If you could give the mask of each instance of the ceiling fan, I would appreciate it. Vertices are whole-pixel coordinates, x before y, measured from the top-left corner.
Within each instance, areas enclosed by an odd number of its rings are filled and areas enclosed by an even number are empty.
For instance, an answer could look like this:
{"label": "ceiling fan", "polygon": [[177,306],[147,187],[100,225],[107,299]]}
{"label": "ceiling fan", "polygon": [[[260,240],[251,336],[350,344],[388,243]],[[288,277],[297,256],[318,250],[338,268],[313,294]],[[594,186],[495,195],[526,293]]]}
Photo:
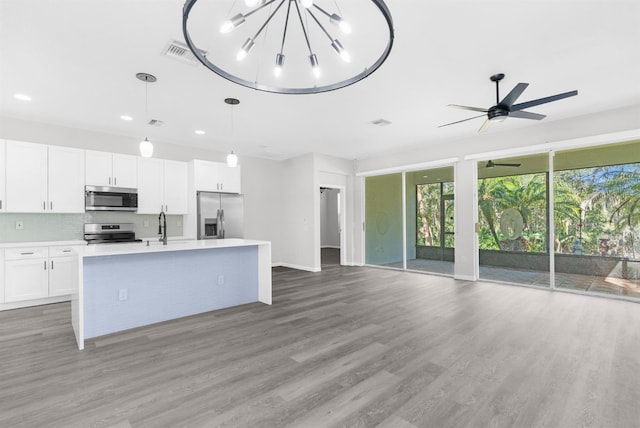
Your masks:
{"label": "ceiling fan", "polygon": [[545,115],[524,111],[524,109],[535,106],[559,100],[565,98],[577,95],[578,91],[576,90],[517,104],[514,104],[517,99],[529,85],[528,83],[518,83],[500,102],[499,89],[499,82],[504,78],[504,74],[501,73],[490,76],[490,80],[496,83],[496,104],[489,109],[451,104],[448,106],[468,110],[482,112],[482,115],[476,116],[458,121],[439,126],[442,127],[451,125],[486,116],[486,120],[480,128],[478,132],[485,132],[492,122],[502,122],[508,117],[537,120],[540,120],[546,117]]}
{"label": "ceiling fan", "polygon": [[512,167],[520,167],[521,165],[521,163],[495,163],[491,160],[490,160],[486,163],[485,168],[493,168],[497,166]]}

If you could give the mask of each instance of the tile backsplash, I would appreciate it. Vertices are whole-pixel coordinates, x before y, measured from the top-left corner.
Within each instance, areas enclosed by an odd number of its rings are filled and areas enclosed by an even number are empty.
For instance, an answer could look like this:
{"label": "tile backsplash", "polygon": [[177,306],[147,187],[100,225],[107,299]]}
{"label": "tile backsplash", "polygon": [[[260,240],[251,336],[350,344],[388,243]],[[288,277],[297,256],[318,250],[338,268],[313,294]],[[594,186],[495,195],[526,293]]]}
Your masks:
{"label": "tile backsplash", "polygon": [[[148,238],[157,236],[158,228],[158,216],[130,213],[108,212],[92,212],[94,213],[72,214],[4,213],[0,213],[0,242],[22,242],[83,240],[83,223],[133,223],[136,237],[141,238]],[[167,236],[183,236],[183,215],[167,215]],[[16,230],[16,222],[23,222],[23,230]]]}

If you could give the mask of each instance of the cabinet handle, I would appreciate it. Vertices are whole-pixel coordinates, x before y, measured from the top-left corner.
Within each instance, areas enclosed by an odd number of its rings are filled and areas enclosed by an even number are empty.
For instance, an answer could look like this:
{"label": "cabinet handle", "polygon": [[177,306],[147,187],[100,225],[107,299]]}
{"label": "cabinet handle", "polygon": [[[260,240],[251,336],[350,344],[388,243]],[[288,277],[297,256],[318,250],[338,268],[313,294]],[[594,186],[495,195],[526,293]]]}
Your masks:
{"label": "cabinet handle", "polygon": [[51,260],[51,270],[55,269],[54,268],[54,262],[55,261]]}
{"label": "cabinet handle", "polygon": [[72,251],[69,249],[67,249],[62,251],[65,253],[68,253]]}
{"label": "cabinet handle", "polygon": [[43,201],[43,211],[47,210],[46,209],[46,201]]}
{"label": "cabinet handle", "polygon": [[117,185],[117,177],[114,177],[114,185]]}
{"label": "cabinet handle", "polygon": [[111,183],[111,177],[109,177],[108,180],[109,186]]}
{"label": "cabinet handle", "polygon": [[165,212],[168,212],[168,205],[169,204],[165,205]]}
{"label": "cabinet handle", "polygon": [[0,200],[0,211],[2,208],[2,200]]}
{"label": "cabinet handle", "polygon": [[53,210],[52,204],[52,200],[50,203],[50,210]]}
{"label": "cabinet handle", "polygon": [[46,261],[45,259],[44,264],[44,270],[47,270]]}
{"label": "cabinet handle", "polygon": [[22,252],[19,254],[24,255],[32,255],[35,253],[31,252]]}

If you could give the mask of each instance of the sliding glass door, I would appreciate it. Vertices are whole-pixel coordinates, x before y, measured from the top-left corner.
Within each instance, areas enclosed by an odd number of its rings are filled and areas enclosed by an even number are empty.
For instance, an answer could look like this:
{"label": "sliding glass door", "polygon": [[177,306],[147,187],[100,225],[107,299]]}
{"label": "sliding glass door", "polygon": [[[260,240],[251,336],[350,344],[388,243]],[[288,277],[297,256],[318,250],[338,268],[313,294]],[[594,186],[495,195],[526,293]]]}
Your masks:
{"label": "sliding glass door", "polygon": [[365,177],[365,264],[399,268],[403,268],[403,224],[402,189],[402,173]]}
{"label": "sliding glass door", "polygon": [[640,298],[640,141],[579,149],[556,152],[554,160],[555,241],[556,245],[555,266],[555,287],[564,289],[611,295]]}
{"label": "sliding glass door", "polygon": [[478,215],[479,223],[478,238],[480,278],[517,284],[550,287],[550,276],[549,209],[548,185],[549,181],[549,167],[548,154],[542,154],[495,160],[485,160],[478,163]]}
{"label": "sliding glass door", "polygon": [[454,167],[444,167],[427,170],[406,172],[406,214],[407,228],[406,232],[407,252],[407,269],[441,274],[454,275]]}

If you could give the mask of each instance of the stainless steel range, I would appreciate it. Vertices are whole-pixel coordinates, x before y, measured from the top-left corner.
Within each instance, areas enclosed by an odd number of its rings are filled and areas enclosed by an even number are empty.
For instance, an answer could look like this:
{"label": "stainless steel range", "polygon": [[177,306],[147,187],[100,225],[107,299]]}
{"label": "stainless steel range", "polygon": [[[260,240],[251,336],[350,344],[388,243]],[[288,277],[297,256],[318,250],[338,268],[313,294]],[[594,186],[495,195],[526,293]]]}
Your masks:
{"label": "stainless steel range", "polygon": [[140,242],[143,240],[135,238],[134,226],[133,223],[101,223],[99,224],[84,224],[84,239],[89,244],[117,243]]}

